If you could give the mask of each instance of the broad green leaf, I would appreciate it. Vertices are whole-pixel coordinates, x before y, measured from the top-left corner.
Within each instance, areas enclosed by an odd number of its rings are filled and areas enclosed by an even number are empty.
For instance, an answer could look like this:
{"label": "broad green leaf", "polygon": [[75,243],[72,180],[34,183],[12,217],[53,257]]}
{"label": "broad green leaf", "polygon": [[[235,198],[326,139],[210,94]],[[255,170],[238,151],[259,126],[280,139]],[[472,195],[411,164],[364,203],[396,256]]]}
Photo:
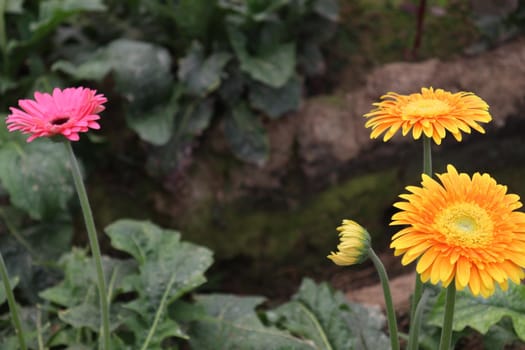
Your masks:
{"label": "broad green leaf", "polygon": [[[4,282],[0,278],[0,305],[4,304],[6,302],[7,298],[5,286]],[[11,290],[13,290],[18,285],[19,279],[16,275],[15,277],[11,278],[9,278],[9,285],[11,286]]]}
{"label": "broad green leaf", "polygon": [[296,77],[294,77],[281,88],[273,88],[260,84],[254,84],[251,86],[249,98],[251,106],[262,111],[271,118],[276,119],[288,112],[298,109],[301,101],[301,92],[302,85],[300,80]]}
{"label": "broad green leaf", "polygon": [[[101,317],[100,312],[100,308],[98,298],[91,298],[84,303],[58,312],[58,317],[64,322],[77,329],[87,328],[96,333],[99,333],[101,327],[100,324]],[[113,331],[119,327],[121,323],[117,318],[119,307],[120,309],[120,304],[112,304],[110,314],[110,331]]]}
{"label": "broad green leaf", "polygon": [[[485,335],[491,327],[499,322],[502,318],[507,317],[511,319],[514,329],[517,335],[521,340],[525,340],[525,305],[522,300],[525,300],[525,286],[509,283],[509,289],[506,291],[497,290],[490,298],[475,297],[467,291],[462,291],[457,293],[455,308],[453,328],[454,331],[460,331],[467,327],[470,327]],[[441,293],[435,305],[430,314],[429,323],[437,326],[441,326],[444,309],[445,299],[445,293]]]}
{"label": "broad green leaf", "polygon": [[70,249],[70,245],[73,234],[72,224],[68,215],[38,224],[33,224],[26,228],[23,227],[24,221],[19,219],[27,219],[27,215],[13,207],[0,208],[0,220],[9,233],[0,237],[0,249],[11,275],[16,275],[21,279],[17,290],[24,299],[34,302],[38,301],[38,291],[48,287],[56,282],[59,277],[57,271],[53,267],[58,256]]}
{"label": "broad green leaf", "polygon": [[57,258],[70,249],[73,236],[73,225],[68,215],[54,221],[47,221],[36,225],[32,225],[22,230],[21,234],[29,246],[28,248],[34,259],[43,262],[54,262]]}
{"label": "broad green leaf", "polygon": [[0,151],[0,180],[3,186],[9,192],[11,202],[16,206],[28,212],[32,218],[39,219],[52,217],[67,209],[67,204],[74,192],[70,176],[70,168],[65,148],[62,144],[52,142],[46,139],[39,139],[27,144],[16,139],[12,139],[3,145]]}
{"label": "broad green leaf", "polygon": [[0,79],[0,94],[3,94],[11,89],[12,89],[18,86],[18,82],[15,81],[7,77],[1,76]]}
{"label": "broad green leaf", "polygon": [[190,139],[201,134],[210,124],[213,114],[213,99],[205,99],[188,103],[183,111],[176,117],[176,126],[175,135],[182,139],[186,138]]}
{"label": "broad green leaf", "polygon": [[314,342],[319,349],[385,349],[389,347],[389,341],[382,330],[385,324],[385,318],[378,310],[368,309],[357,304],[349,304],[340,292],[333,292],[326,283],[316,285],[311,279],[304,279],[297,294],[293,296],[291,301],[267,313],[269,317],[283,328]]}
{"label": "broad green leaf", "polygon": [[255,80],[275,88],[282,87],[293,75],[295,71],[296,60],[295,49],[295,45],[291,43],[276,44],[273,48],[260,53],[256,56],[252,56],[247,50],[247,37],[231,25],[228,29],[229,39],[238,59],[240,60],[242,70],[248,74]]}
{"label": "broad green leaf", "polygon": [[24,0],[7,0],[5,11],[7,13],[19,14],[23,12],[23,6]]}
{"label": "broad green leaf", "polygon": [[171,73],[171,56],[166,49],[149,43],[127,39],[118,39],[101,48],[92,55],[81,62],[66,63],[62,61],[52,67],[56,70],[62,70],[78,80],[88,79],[95,80],[101,80],[109,71],[113,72],[117,90],[130,102],[130,108],[137,108],[142,111],[146,111],[161,102],[165,102],[170,96],[172,89],[173,77]]}
{"label": "broad green leaf", "polygon": [[151,333],[151,344],[160,344],[165,337],[172,336],[187,338],[185,334],[175,321],[168,318],[167,311],[168,306],[176,299],[205,282],[204,272],[212,264],[212,255],[208,249],[189,243],[180,241],[180,234],[172,230],[163,229],[149,222],[124,219],[116,222],[107,227],[106,232],[110,236],[112,245],[116,248],[132,255],[139,263],[139,273],[128,278],[130,283],[138,295],[136,299],[123,306],[133,312],[124,322],[131,328],[135,330],[136,345],[139,346]]}
{"label": "broad green leaf", "polygon": [[224,132],[232,150],[235,155],[242,160],[254,164],[261,165],[265,163],[268,157],[269,151],[269,141],[266,132],[257,116],[253,114],[246,104],[241,103],[226,115],[224,122]]}
{"label": "broad green leaf", "polygon": [[339,16],[339,5],[338,0],[315,0],[314,3],[313,8],[316,13],[325,18],[334,22],[338,20]]}
{"label": "broad green leaf", "polygon": [[[156,314],[151,312],[150,305],[139,299],[130,303],[125,307],[130,310],[123,319],[123,321],[128,329],[133,332],[137,348],[143,344],[152,331],[148,345],[148,349],[161,349],[161,344],[165,338],[174,337],[188,339],[188,336],[179,324],[174,320],[169,317],[165,309],[156,311],[159,312],[157,319]],[[151,329],[155,326],[153,330]]]}
{"label": "broad green leaf", "polygon": [[178,111],[179,107],[179,103],[178,99],[180,94],[175,90],[168,103],[155,106],[145,112],[140,110],[129,108],[126,119],[128,124],[140,137],[140,138],[153,144],[153,145],[160,146],[166,144],[169,140],[173,133],[175,115]]}
{"label": "broad green leaf", "polygon": [[130,128],[134,130],[144,140],[156,145],[163,145],[169,140],[173,131],[172,125],[174,116],[178,108],[179,89],[173,87],[174,81],[171,71],[171,56],[166,49],[150,43],[126,39],[117,39],[99,50],[82,62],[73,62],[59,61],[53,65],[52,69],[62,71],[70,75],[77,80],[101,80],[111,72],[115,81],[116,88],[129,102],[126,107],[127,115],[126,119]]}
{"label": "broad green leaf", "polygon": [[223,69],[232,56],[226,52],[217,52],[213,53],[206,58],[204,50],[201,44],[195,41],[193,42],[186,55],[179,62],[178,78],[185,84],[188,93],[202,97],[217,89],[221,82],[221,76]]}
{"label": "broad green leaf", "polygon": [[95,59],[78,65],[68,61],[60,60],[56,62],[52,65],[52,70],[56,71],[60,71],[66,73],[71,76],[77,80],[90,80],[101,81],[105,76],[109,74],[113,67],[113,63],[109,61],[104,61]]}
{"label": "broad green leaf", "polygon": [[31,29],[35,34],[33,40],[36,41],[56,28],[62,21],[75,14],[85,11],[104,11],[106,8],[102,1],[103,0],[44,0],[39,2],[39,16],[38,21],[32,24]]}
{"label": "broad green leaf", "polygon": [[141,221],[126,219],[121,219],[106,227],[106,233],[110,236],[113,247],[131,254],[139,263],[140,279],[143,288],[139,293],[147,294],[149,300],[158,303],[162,298],[163,294],[170,284],[173,283],[168,300],[172,301],[176,298],[206,281],[203,274],[212,262],[212,255],[209,249],[186,242],[181,242],[179,233],[175,231],[161,228],[147,221]]}
{"label": "broad green leaf", "polygon": [[512,325],[512,321],[508,317],[504,317],[499,323],[491,327],[488,331],[483,338],[484,349],[499,350],[504,350],[506,345],[510,344],[519,340],[514,331]]}
{"label": "broad green leaf", "polygon": [[198,38],[203,39],[208,35],[209,26],[213,19],[213,13],[215,6],[215,1],[205,0],[179,0],[176,5],[176,9],[172,12],[177,25],[184,34],[191,38]]}
{"label": "broad green leaf", "polygon": [[[86,299],[98,300],[96,285],[97,278],[94,263],[91,257],[86,256],[86,251],[74,248],[71,252],[65,255],[60,259],[59,264],[64,271],[64,279],[57,285],[41,292],[40,296],[45,299],[59,305],[71,308],[84,304]],[[136,272],[136,267],[133,261],[115,259],[104,256],[102,261],[107,282],[107,287],[112,297],[118,295],[120,291],[126,287],[124,283],[124,278]]]}
{"label": "broad green leaf", "polygon": [[288,333],[269,327],[264,326],[258,317],[254,309],[265,300],[260,297],[241,297],[229,295],[214,294],[196,296],[197,306],[202,307],[204,312],[201,317],[191,322],[189,331],[190,337],[189,341],[192,348],[197,349],[250,349],[254,350],[281,349],[320,349],[310,342],[295,337]]}

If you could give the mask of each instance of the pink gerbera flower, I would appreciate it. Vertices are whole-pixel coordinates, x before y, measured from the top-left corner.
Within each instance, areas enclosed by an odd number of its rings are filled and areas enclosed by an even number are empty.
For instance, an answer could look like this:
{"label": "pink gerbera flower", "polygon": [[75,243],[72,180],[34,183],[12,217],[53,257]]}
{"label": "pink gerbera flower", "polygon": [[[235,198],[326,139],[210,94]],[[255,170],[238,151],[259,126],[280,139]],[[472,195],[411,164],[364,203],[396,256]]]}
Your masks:
{"label": "pink gerbera flower", "polygon": [[55,88],[52,94],[36,92],[34,93],[35,100],[23,99],[18,101],[21,109],[10,107],[11,114],[5,119],[10,132],[19,130],[23,133],[32,135],[26,141],[30,142],[39,137],[48,137],[60,134],[72,141],[79,141],[79,132],[86,132],[89,128],[94,129],[99,129],[100,125],[96,121],[101,118],[98,114],[106,108],[102,105],[108,100],[101,94],[96,94],[96,90],[92,90],[87,88],[80,87],[76,88],[67,88],[63,90]]}

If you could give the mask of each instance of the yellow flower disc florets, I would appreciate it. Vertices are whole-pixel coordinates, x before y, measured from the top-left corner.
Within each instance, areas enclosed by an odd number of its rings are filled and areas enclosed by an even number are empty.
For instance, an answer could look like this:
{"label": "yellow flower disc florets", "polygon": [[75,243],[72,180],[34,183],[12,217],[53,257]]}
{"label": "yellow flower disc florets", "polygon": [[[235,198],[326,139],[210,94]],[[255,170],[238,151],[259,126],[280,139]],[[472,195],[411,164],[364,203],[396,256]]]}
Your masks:
{"label": "yellow flower disc florets", "polygon": [[394,204],[400,211],[393,215],[391,225],[407,225],[392,237],[391,247],[395,249],[395,256],[403,255],[402,262],[405,266],[418,258],[416,269],[423,281],[429,281],[434,284],[441,283],[447,287],[453,280],[458,290],[468,287],[473,294],[487,297],[493,294],[497,284],[503,289],[507,289],[509,280],[518,283],[525,277],[525,214],[515,210],[522,206],[517,195],[507,193],[506,186],[499,185],[490,175],[476,173],[471,177],[464,173],[458,173],[452,165],[448,165],[446,173],[438,175],[440,183],[425,175],[422,176],[421,187],[412,186],[406,187],[410,193],[399,196],[405,200]]}
{"label": "yellow flower disc florets", "polygon": [[419,139],[422,134],[434,140],[436,144],[440,144],[448,130],[458,141],[462,141],[462,132],[469,133],[473,129],[484,134],[484,130],[478,123],[489,123],[492,119],[488,111],[489,105],[473,93],[467,92],[450,93],[441,89],[422,88],[421,93],[415,93],[408,95],[403,95],[390,92],[380,98],[384,101],[372,104],[378,108],[364,115],[368,120],[364,126],[372,129],[371,138],[376,138],[385,133],[383,138],[384,142],[393,137],[400,128],[404,137],[411,131],[414,139]]}

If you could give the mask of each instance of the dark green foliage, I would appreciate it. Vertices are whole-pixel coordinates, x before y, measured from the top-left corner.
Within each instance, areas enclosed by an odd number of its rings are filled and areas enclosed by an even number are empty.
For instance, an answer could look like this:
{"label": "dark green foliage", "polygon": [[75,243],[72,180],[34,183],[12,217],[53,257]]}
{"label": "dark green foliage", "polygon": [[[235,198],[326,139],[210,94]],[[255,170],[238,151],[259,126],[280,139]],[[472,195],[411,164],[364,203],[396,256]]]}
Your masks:
{"label": "dark green foliage", "polygon": [[[510,283],[508,291],[497,290],[494,295],[487,299],[480,297],[473,297],[469,291],[458,292],[456,302],[453,329],[455,331],[461,331],[468,327],[488,336],[487,341],[490,343],[500,344],[518,339],[525,342],[525,308],[523,302],[525,295],[525,286]],[[435,326],[441,325],[444,307],[445,293],[441,293],[429,316],[429,323]]]}
{"label": "dark green foliage", "polygon": [[378,309],[369,309],[357,304],[349,304],[341,292],[333,292],[326,283],[316,285],[312,280],[304,279],[296,295],[293,296],[291,301],[268,313],[268,317],[277,324],[297,335],[314,342],[317,349],[331,349],[335,350],[354,349],[385,349],[389,347],[389,340],[382,330],[385,325],[385,317]]}

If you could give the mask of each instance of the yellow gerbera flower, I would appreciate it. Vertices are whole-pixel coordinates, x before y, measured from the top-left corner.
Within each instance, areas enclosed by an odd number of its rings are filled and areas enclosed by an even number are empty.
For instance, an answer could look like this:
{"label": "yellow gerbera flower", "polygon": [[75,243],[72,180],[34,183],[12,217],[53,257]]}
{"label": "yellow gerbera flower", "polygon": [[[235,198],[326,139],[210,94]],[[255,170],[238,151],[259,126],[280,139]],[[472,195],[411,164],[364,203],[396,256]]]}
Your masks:
{"label": "yellow gerbera flower", "polygon": [[470,133],[472,129],[484,134],[484,130],[478,122],[489,123],[492,119],[488,111],[489,105],[475,94],[468,92],[451,93],[441,89],[421,88],[421,93],[415,93],[408,95],[402,95],[390,92],[380,98],[384,100],[373,104],[377,108],[363,116],[370,119],[366,122],[365,127],[372,128],[371,138],[375,139],[386,131],[383,140],[387,142],[400,128],[404,137],[412,130],[413,139],[419,139],[422,134],[434,140],[436,144],[440,144],[448,131],[459,141],[463,140],[461,132]]}
{"label": "yellow gerbera flower", "polygon": [[343,220],[342,225],[337,228],[341,242],[338,246],[338,252],[332,252],[327,257],[332,260],[335,264],[343,266],[357,264],[363,262],[368,256],[368,252],[370,248],[370,235],[364,228],[354,221],[350,220]]}
{"label": "yellow gerbera flower", "polygon": [[393,205],[401,211],[393,215],[391,225],[410,225],[393,236],[391,246],[395,251],[396,256],[403,254],[402,264],[406,265],[419,258],[416,269],[424,283],[429,280],[434,284],[441,282],[446,288],[454,279],[457,290],[461,290],[468,286],[473,295],[487,297],[494,293],[496,283],[504,290],[508,287],[508,279],[518,284],[525,276],[525,213],[514,211],[522,206],[519,196],[507,193],[507,186],[500,185],[488,174],[475,173],[472,177],[464,173],[459,174],[452,165],[447,165],[447,173],[437,175],[442,184],[423,174],[421,187],[409,186],[405,189],[412,193],[399,196],[404,200]]}

